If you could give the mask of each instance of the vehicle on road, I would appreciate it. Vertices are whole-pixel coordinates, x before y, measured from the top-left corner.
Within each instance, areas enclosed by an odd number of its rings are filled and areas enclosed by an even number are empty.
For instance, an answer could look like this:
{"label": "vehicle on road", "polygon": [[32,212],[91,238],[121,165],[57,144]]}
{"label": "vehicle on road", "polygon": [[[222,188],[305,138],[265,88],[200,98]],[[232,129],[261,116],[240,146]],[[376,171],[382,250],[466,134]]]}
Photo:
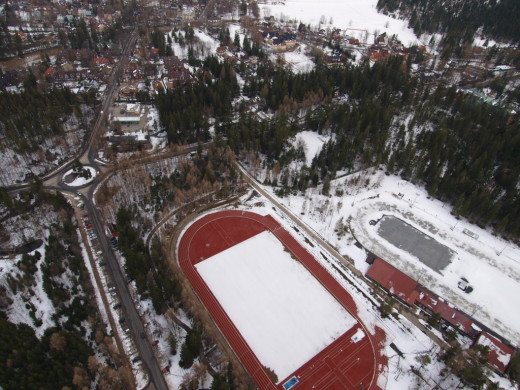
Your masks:
{"label": "vehicle on road", "polygon": [[139,356],[137,356],[132,359],[132,363],[135,363],[141,360],[141,357]]}

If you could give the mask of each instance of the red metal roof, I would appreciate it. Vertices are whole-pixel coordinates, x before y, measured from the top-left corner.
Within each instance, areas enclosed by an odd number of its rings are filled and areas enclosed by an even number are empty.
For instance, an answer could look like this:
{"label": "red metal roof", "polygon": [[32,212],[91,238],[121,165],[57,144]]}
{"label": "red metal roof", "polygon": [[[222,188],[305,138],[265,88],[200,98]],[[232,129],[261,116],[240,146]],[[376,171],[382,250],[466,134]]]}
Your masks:
{"label": "red metal roof", "polygon": [[489,352],[487,357],[490,364],[495,367],[499,371],[504,373],[511,360],[515,353],[515,350],[514,350],[486,332],[482,331],[476,343],[482,345],[489,347]]}
{"label": "red metal roof", "polygon": [[458,328],[466,334],[470,333],[473,320],[435,295],[419,287],[419,295],[416,300],[434,313],[438,313],[445,321]]}
{"label": "red metal roof", "polygon": [[409,305],[413,305],[418,295],[417,287],[419,283],[380,258],[376,258],[373,264],[366,273],[367,277],[376,282],[386,289],[390,294],[397,297]]}

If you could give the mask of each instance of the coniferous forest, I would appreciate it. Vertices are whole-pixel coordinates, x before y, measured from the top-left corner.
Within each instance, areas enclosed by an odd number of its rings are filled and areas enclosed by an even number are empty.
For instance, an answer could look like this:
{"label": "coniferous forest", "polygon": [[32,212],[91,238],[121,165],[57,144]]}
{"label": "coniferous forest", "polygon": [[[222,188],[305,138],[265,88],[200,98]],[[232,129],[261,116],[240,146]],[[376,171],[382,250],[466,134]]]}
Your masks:
{"label": "coniferous forest", "polygon": [[[184,101],[199,112],[218,112],[215,130],[225,138],[235,153],[250,151],[264,155],[266,169],[280,163],[282,168],[293,160],[301,158],[302,152],[288,147],[288,139],[303,130],[334,133],[335,137],[325,145],[310,167],[303,167],[297,175],[282,175],[282,182],[278,183],[280,194],[301,190],[334,178],[337,171],[379,165],[385,166],[387,171],[426,186],[431,195],[453,205],[455,212],[482,226],[492,225],[497,232],[512,237],[520,236],[520,201],[516,184],[520,173],[520,156],[514,152],[520,150],[520,135],[518,121],[502,108],[488,105],[458,92],[455,88],[425,85],[408,74],[410,63],[399,57],[391,57],[386,61],[360,67],[320,68],[305,74],[295,74],[272,65],[260,66],[254,79],[247,80],[242,90],[245,95],[259,97],[265,112],[274,113],[271,119],[262,119],[241,105],[234,107],[238,112],[236,119],[230,121],[231,102],[237,87],[231,72],[214,73],[212,81],[203,80],[191,90],[170,92],[159,97],[158,105],[162,118],[170,118],[165,123],[171,142],[189,142],[206,139],[207,121],[197,121],[188,116],[179,115]],[[173,94],[182,94],[176,105],[165,104],[165,98],[173,99]]]}
{"label": "coniferous forest", "polygon": [[520,4],[517,0],[485,1],[474,1],[470,0],[462,1],[400,0],[379,0],[377,6],[378,11],[386,13],[396,13],[409,20],[409,26],[418,36],[424,33],[444,33],[444,43],[453,45],[471,42],[478,31],[482,28],[482,33],[495,39],[515,43],[520,42],[520,26],[518,22],[518,15],[520,15]]}
{"label": "coniferous forest", "polygon": [[13,93],[0,93],[0,135],[5,145],[13,146],[18,153],[22,154],[34,151],[42,144],[44,139],[54,136],[63,135],[63,118],[75,114],[81,117],[81,111],[79,107],[81,100],[67,89],[53,89],[45,93],[38,91],[31,81],[31,76],[26,83],[28,87],[25,91],[19,94]]}

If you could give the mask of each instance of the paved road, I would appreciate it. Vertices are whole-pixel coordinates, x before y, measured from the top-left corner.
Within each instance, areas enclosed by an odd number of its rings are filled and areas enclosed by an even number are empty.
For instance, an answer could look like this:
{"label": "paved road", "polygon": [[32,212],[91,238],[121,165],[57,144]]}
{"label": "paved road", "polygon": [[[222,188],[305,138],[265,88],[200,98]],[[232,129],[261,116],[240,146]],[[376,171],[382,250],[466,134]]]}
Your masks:
{"label": "paved road", "polygon": [[273,196],[262,188],[256,181],[242,166],[237,163],[237,166],[243,177],[253,188],[265,197],[278,208],[307,234],[313,238],[321,247],[325,249],[340,262],[344,264],[356,275],[362,277],[363,275],[332,246],[313,230],[311,229],[304,223],[290,210],[283,205]]}
{"label": "paved road", "polygon": [[127,325],[131,333],[134,337],[135,344],[141,358],[143,365],[150,375],[150,381],[154,384],[154,388],[158,390],[169,390],[158,363],[155,358],[150,341],[146,337],[143,339],[139,336],[146,333],[143,323],[136,308],[129,290],[128,289],[127,279],[120,267],[112,248],[109,240],[105,234],[105,224],[98,209],[94,206],[92,202],[94,188],[92,187],[88,193],[88,197],[84,198],[86,208],[89,214],[90,220],[96,233],[103,252],[103,260],[107,263],[106,267],[118,294],[120,302],[122,306],[122,315],[125,319],[124,325]]}
{"label": "paved road", "polygon": [[[109,110],[114,99],[117,88],[118,80],[128,63],[130,58],[130,54],[138,37],[138,32],[136,31],[131,33],[129,39],[125,42],[120,60],[113,68],[107,84],[108,86],[103,103],[93,126],[88,139],[84,144],[79,153],[79,160],[84,164],[88,164],[98,168],[97,163],[93,160],[97,157],[99,136],[109,114]],[[45,186],[58,186],[63,175],[76,158],[73,158],[44,175],[41,179]],[[4,187],[10,192],[28,189],[29,183],[19,183],[21,184],[11,185]],[[65,190],[69,188],[64,187]]]}
{"label": "paved road", "polygon": [[[144,367],[149,374],[150,381],[146,389],[169,390],[160,368],[155,358],[150,341],[146,337],[141,339],[140,334],[146,334],[142,321],[136,309],[126,281],[126,277],[121,269],[105,232],[105,224],[100,212],[92,202],[94,190],[102,178],[98,177],[91,183],[81,189],[73,189],[65,185],[60,179],[73,160],[71,160],[46,175],[42,179],[45,189],[67,192],[74,194],[77,192],[82,198],[102,250],[103,254],[103,260],[107,263],[106,270],[116,289],[120,301],[125,322],[134,338],[136,347]],[[98,169],[97,165],[94,160],[97,156],[98,140],[106,120],[117,89],[118,80],[130,58],[130,53],[134,46],[138,36],[138,32],[132,32],[129,38],[125,43],[120,61],[113,69],[108,82],[109,86],[100,110],[89,136],[82,149],[80,159],[82,163],[91,165]],[[11,191],[18,191],[28,187],[28,182],[7,188]]]}
{"label": "paved road", "polygon": [[100,112],[95,122],[82,156],[80,157],[80,161],[85,164],[95,165],[93,160],[97,157],[99,137],[103,126],[105,124],[109,114],[109,110],[114,99],[117,89],[119,79],[129,62],[132,49],[135,47],[135,43],[138,37],[138,32],[134,31],[130,35],[129,39],[126,41],[122,51],[122,55],[119,61],[113,69],[107,83],[108,87]]}

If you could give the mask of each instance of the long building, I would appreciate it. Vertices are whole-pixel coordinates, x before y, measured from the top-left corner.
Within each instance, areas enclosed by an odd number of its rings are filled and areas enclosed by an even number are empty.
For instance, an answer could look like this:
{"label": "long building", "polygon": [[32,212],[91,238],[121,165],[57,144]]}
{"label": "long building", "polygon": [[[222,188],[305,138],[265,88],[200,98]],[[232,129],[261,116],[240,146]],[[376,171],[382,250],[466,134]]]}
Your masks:
{"label": "long building", "polygon": [[491,335],[492,331],[483,331],[477,326],[472,318],[456,308],[437,295],[430,291],[413,279],[387,262],[372,254],[369,254],[366,261],[371,265],[365,275],[369,279],[381,286],[388,294],[408,306],[415,306],[428,315],[438,314],[443,327],[450,327],[475,340],[475,344],[483,345],[489,348],[487,357],[489,364],[498,372],[503,375],[517,351],[498,338]]}

